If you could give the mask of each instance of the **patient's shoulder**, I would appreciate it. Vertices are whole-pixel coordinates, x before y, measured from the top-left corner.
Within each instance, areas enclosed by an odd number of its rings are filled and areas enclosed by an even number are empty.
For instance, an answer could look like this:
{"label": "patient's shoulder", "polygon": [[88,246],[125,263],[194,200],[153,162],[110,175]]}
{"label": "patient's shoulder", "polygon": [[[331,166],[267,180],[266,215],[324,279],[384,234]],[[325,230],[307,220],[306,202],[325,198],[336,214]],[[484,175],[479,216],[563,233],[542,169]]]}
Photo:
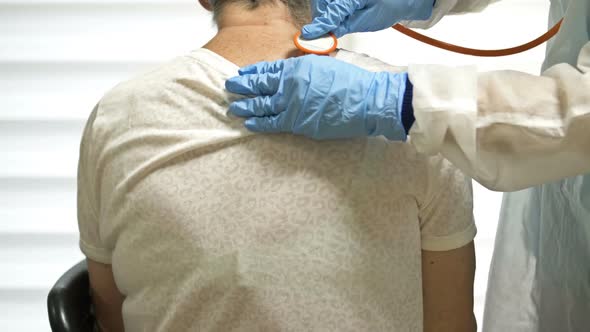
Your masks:
{"label": "patient's shoulder", "polygon": [[369,71],[377,72],[379,71],[400,72],[408,70],[406,67],[392,65],[381,60],[370,56],[366,54],[359,53],[350,51],[345,49],[339,49],[336,54],[335,58],[355,65]]}
{"label": "patient's shoulder", "polygon": [[189,68],[191,59],[187,57],[179,57],[165,63],[161,64],[139,73],[117,84],[103,95],[99,103],[103,108],[107,106],[122,109],[127,109],[133,106],[136,101],[143,100],[150,101],[157,98],[161,98],[174,83],[179,80],[179,76],[186,75],[187,68]]}
{"label": "patient's shoulder", "polygon": [[161,128],[172,127],[181,127],[189,124],[195,126],[191,121],[208,121],[205,125],[214,126],[214,122],[223,118],[231,97],[224,89],[225,80],[231,75],[237,74],[237,67],[220,57],[209,51],[200,49],[183,56],[179,57],[120,83],[106,93],[99,103],[97,118],[102,118],[107,120],[111,123],[123,124],[129,128],[153,127],[157,126]]}

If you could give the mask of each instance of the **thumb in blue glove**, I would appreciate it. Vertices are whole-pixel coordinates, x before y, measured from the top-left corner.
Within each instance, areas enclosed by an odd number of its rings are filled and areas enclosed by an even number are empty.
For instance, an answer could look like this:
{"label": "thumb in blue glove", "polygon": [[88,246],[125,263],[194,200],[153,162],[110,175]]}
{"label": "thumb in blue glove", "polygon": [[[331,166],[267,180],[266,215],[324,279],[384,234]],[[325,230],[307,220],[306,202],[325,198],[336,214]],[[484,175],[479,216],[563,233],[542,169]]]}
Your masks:
{"label": "thumb in blue glove", "polygon": [[302,32],[302,37],[306,39],[315,39],[328,33],[333,32],[338,37],[351,33],[358,32],[379,31],[392,26],[402,20],[427,20],[432,14],[434,0],[312,0],[312,9],[313,19],[312,23],[303,27]]}
{"label": "thumb in blue glove", "polygon": [[391,140],[406,140],[406,134],[401,115],[408,80],[406,73],[371,72],[333,58],[310,55],[270,63],[263,62],[243,68],[239,71],[240,76],[233,77],[226,81],[226,89],[234,93],[247,95],[251,97],[233,102],[228,110],[235,115],[248,118],[244,123],[247,128],[256,132],[287,132],[302,135],[316,139],[329,139],[348,138],[383,135]]}

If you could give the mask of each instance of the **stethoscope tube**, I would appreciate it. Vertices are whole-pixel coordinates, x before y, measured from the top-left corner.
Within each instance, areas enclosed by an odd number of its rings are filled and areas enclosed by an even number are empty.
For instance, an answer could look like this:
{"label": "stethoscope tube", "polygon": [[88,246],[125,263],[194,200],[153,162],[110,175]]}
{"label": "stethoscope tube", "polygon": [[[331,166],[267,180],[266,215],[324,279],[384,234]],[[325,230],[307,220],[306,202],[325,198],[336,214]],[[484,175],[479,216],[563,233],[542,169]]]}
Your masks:
{"label": "stethoscope tube", "polygon": [[412,38],[435,47],[449,51],[462,54],[481,57],[495,57],[506,56],[520,53],[531,49],[547,41],[557,34],[561,26],[563,19],[562,19],[543,35],[527,43],[514,47],[502,49],[485,50],[479,49],[469,48],[448,43],[426,36],[400,24],[395,24],[392,28]]}

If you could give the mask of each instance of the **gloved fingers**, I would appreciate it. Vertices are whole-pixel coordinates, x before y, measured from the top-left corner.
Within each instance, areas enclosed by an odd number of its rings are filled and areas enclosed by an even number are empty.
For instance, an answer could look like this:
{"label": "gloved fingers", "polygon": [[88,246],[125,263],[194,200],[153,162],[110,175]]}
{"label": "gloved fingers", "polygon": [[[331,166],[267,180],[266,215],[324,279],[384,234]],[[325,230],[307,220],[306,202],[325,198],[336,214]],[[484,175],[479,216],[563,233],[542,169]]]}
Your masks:
{"label": "gloved fingers", "polygon": [[225,82],[225,87],[229,92],[246,95],[272,95],[276,93],[280,84],[281,77],[281,73],[265,73],[263,74],[246,74],[239,76],[232,77]]}
{"label": "gloved fingers", "polygon": [[263,96],[259,97],[244,99],[236,101],[230,104],[229,108],[229,112],[237,116],[242,117],[262,117],[266,116],[275,115],[280,112],[277,107],[273,106],[272,97],[270,96]]}
{"label": "gloved fingers", "polygon": [[350,17],[346,25],[345,25],[349,30],[359,32],[364,32],[377,31],[389,28],[400,22],[398,21],[410,14],[405,12],[395,12],[395,14],[383,14],[381,8],[373,6],[374,7],[369,7],[358,10],[355,14]]}
{"label": "gloved fingers", "polygon": [[258,69],[266,64],[268,62],[262,61],[264,62],[260,62],[248,65],[243,67],[238,70],[239,75],[251,74],[255,74],[259,73]]}
{"label": "gloved fingers", "polygon": [[372,30],[367,28],[367,22],[371,22],[373,18],[374,14],[370,11],[366,9],[362,9],[357,11],[349,17],[336,29],[332,32],[337,36],[340,36],[349,33],[350,31],[359,32],[366,32]]}
{"label": "gloved fingers", "polygon": [[240,68],[238,72],[241,75],[253,74],[272,73],[277,73],[281,71],[284,67],[284,62],[287,60],[279,60],[272,62],[260,62]]}
{"label": "gloved fingers", "polygon": [[331,32],[338,38],[339,38],[347,34],[351,31],[348,26],[348,21],[347,19],[344,23],[334,30]]}
{"label": "gloved fingers", "polygon": [[305,39],[311,40],[316,39],[324,35],[333,30],[333,25],[329,25],[319,22],[315,20],[311,23],[304,26],[301,31],[301,36]]}
{"label": "gloved fingers", "polygon": [[247,119],[244,123],[245,127],[249,130],[254,132],[277,133],[289,131],[281,126],[281,122],[282,124],[281,118],[283,114],[278,115],[265,117],[254,117]]}
{"label": "gloved fingers", "polygon": [[[315,17],[312,22],[302,28],[302,37],[306,39],[315,39],[324,35],[331,31],[337,30],[347,18],[357,10],[359,5],[355,0],[341,0],[337,1],[333,1],[328,4],[325,11],[322,15]],[[345,34],[350,32],[342,33],[342,29],[339,29],[339,34],[335,33],[336,37],[340,37]]]}

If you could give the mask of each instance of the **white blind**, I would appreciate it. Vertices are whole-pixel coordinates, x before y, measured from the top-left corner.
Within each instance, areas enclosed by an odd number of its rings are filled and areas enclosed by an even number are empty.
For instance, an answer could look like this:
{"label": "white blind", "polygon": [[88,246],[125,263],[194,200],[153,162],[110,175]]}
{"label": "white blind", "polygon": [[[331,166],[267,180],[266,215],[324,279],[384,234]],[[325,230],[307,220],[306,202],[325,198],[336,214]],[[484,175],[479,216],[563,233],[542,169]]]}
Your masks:
{"label": "white blind", "polygon": [[103,93],[118,82],[140,71],[200,46],[215,33],[210,18],[200,7],[197,1],[148,0],[144,1],[88,0],[0,0],[0,331],[49,331],[45,302],[48,290],[62,273],[82,258],[77,245],[76,198],[76,172],[80,135],[87,116]]}
{"label": "white blind", "polygon": [[[194,0],[0,0],[0,331],[49,331],[45,301],[48,290],[59,276],[82,257],[77,246],[75,181],[79,139],[85,120],[97,100],[114,84],[154,65],[198,47],[211,37],[214,31],[210,18]],[[507,0],[482,15],[446,19],[428,34],[467,45],[486,47],[510,45],[529,39],[545,29],[547,3],[532,0]],[[542,56],[542,48],[524,55],[498,60],[483,60],[453,55],[421,45],[391,31],[361,36],[354,36],[343,43],[346,47],[371,54],[391,63],[401,65],[412,62],[476,63],[487,69],[501,67],[537,72]],[[476,214],[479,231],[477,246],[478,264],[476,310],[480,318],[500,196],[477,187]],[[496,27],[495,22],[503,23],[508,27]],[[487,36],[479,40],[477,33]]]}

